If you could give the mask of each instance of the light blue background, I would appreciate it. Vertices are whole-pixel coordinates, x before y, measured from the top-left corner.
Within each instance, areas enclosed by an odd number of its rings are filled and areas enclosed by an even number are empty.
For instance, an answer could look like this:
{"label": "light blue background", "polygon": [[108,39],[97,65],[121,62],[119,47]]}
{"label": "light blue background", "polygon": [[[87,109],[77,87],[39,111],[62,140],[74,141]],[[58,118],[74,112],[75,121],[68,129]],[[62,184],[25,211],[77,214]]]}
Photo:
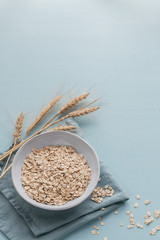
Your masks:
{"label": "light blue background", "polygon": [[[122,239],[139,240],[147,240],[152,238],[149,234],[151,228],[160,224],[159,219],[143,230],[137,229],[128,230],[126,226],[128,222],[125,211],[129,209],[133,210],[136,222],[143,223],[143,217],[146,211],[160,209],[160,191],[159,187],[160,177],[160,54],[160,0],[43,0],[13,0],[0,0],[0,139],[0,152],[6,150],[12,142],[13,126],[13,121],[21,111],[27,112],[26,127],[32,121],[36,114],[54,95],[65,80],[64,90],[75,89],[76,95],[90,88],[93,93],[93,97],[103,96],[101,109],[98,113],[84,119],[81,123],[86,136],[97,152],[110,168],[130,198],[129,202],[119,210],[119,215],[110,214],[104,218],[106,225],[100,228],[100,236],[89,235],[96,220],[91,223],[67,236],[64,240],[100,239],[107,235],[110,240]],[[132,209],[136,194],[140,194],[139,209]],[[146,199],[151,199],[152,203],[149,207],[143,205]],[[124,222],[125,226],[120,229],[119,222]],[[159,239],[159,233],[153,239]],[[6,239],[1,234],[0,239]]]}

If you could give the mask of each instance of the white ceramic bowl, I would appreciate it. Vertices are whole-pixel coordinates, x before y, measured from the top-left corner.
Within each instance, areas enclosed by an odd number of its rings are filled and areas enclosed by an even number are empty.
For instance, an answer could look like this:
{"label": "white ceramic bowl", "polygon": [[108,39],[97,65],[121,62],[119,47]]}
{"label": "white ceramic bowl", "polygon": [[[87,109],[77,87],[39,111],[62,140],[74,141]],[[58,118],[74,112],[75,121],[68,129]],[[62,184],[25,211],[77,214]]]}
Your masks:
{"label": "white ceramic bowl", "polygon": [[[75,134],[69,132],[59,131],[55,131],[53,132],[49,132],[38,135],[33,138],[25,143],[17,152],[15,156],[13,161],[12,172],[12,178],[14,186],[18,193],[22,198],[33,206],[48,210],[63,210],[68,209],[74,207],[78,205],[88,198],[96,186],[97,185],[100,173],[100,166],[97,154],[91,146],[84,140],[80,137]],[[91,168],[92,174],[91,180],[84,193],[79,197],[65,204],[60,206],[52,205],[48,205],[40,203],[30,198],[25,192],[22,185],[21,180],[21,169],[24,161],[27,155],[31,152],[33,148],[41,148],[49,145],[72,145],[77,153],[81,153],[85,157],[90,168]]]}

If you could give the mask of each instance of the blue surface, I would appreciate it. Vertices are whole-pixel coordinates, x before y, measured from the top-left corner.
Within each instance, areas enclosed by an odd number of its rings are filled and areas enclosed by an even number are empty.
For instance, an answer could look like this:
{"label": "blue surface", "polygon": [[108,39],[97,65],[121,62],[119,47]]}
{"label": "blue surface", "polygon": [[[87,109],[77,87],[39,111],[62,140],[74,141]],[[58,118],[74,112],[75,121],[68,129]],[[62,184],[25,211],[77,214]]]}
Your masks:
{"label": "blue surface", "polygon": [[[130,197],[128,204],[120,209],[116,217],[113,212],[104,218],[106,225],[100,228],[100,236],[91,236],[90,232],[95,221],[67,236],[64,240],[101,239],[106,235],[111,239],[147,240],[152,238],[149,234],[151,228],[160,224],[159,219],[143,230],[137,229],[128,230],[126,226],[128,222],[125,211],[129,209],[133,210],[136,221],[142,223],[144,214],[148,210],[160,209],[159,175],[160,163],[160,69],[160,0],[121,0],[117,1],[103,0],[68,0],[44,0],[12,1],[0,0],[0,117],[0,151],[4,151],[12,143],[13,121],[19,112],[23,111],[27,113],[26,127],[31,122],[40,108],[49,101],[65,80],[64,90],[74,88],[76,94],[90,88],[94,91],[93,96],[103,96],[103,106],[99,112],[81,121],[84,133],[97,152],[110,168]],[[133,204],[137,193],[141,195],[138,209],[133,209]],[[153,202],[150,206],[144,206],[144,200],[149,199]],[[120,229],[119,222],[124,222],[125,226]],[[153,239],[159,239],[159,232]],[[1,233],[0,239],[5,239]]]}

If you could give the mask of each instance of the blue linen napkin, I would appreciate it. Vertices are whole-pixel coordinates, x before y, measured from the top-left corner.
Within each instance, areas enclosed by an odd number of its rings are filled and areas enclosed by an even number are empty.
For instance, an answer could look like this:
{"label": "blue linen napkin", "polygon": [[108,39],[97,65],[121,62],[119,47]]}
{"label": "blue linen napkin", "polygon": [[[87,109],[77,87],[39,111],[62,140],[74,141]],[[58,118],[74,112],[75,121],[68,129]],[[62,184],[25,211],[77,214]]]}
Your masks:
{"label": "blue linen napkin", "polygon": [[[101,160],[100,164],[101,168],[101,180],[97,185],[103,187],[107,184],[113,187],[115,193],[112,197],[108,197],[104,198],[102,203],[99,204],[91,201],[90,197],[81,204],[71,209],[63,211],[49,211],[40,209],[33,206],[23,200],[18,194],[14,188],[11,177],[11,172],[9,171],[3,178],[0,182],[0,229],[9,239],[14,240],[18,240],[23,238],[23,240],[31,240],[35,239],[44,240],[59,240],[63,238],[67,234],[73,231],[84,224],[93,219],[103,215],[117,208],[123,204],[128,198],[109,171],[108,169]],[[99,210],[103,207],[105,207],[105,211]],[[11,160],[12,161],[14,154]]]}

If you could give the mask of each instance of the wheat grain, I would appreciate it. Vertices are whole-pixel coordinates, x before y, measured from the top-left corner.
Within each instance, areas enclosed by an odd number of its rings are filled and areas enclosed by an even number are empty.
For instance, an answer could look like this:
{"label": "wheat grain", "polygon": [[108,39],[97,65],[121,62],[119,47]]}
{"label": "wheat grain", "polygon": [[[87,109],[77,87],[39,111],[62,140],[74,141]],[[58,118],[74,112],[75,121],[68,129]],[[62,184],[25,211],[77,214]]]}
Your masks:
{"label": "wheat grain", "polygon": [[88,114],[95,111],[99,109],[101,107],[90,107],[92,108],[87,108],[74,111],[68,114],[68,117],[72,117],[73,118]]}
{"label": "wheat grain", "polygon": [[76,126],[70,125],[65,125],[63,126],[62,124],[61,126],[55,127],[51,129],[49,129],[45,132],[56,131],[67,131],[76,129]]}
{"label": "wheat grain", "polygon": [[18,116],[15,127],[15,133],[13,134],[15,141],[16,142],[17,142],[21,135],[22,128],[24,119],[24,114],[22,113],[21,112],[20,116]]}
{"label": "wheat grain", "polygon": [[90,93],[85,93],[81,95],[75,98],[74,98],[66,104],[60,108],[60,111],[59,109],[58,114],[62,114],[63,113],[69,109],[76,105],[81,101],[85,99],[86,99],[89,94]]}
{"label": "wheat grain", "polygon": [[41,111],[41,112],[36,118],[33,123],[29,126],[26,132],[27,134],[37,125],[48,112],[53,106],[55,106],[56,103],[61,99],[61,95],[60,95],[56,97]]}

